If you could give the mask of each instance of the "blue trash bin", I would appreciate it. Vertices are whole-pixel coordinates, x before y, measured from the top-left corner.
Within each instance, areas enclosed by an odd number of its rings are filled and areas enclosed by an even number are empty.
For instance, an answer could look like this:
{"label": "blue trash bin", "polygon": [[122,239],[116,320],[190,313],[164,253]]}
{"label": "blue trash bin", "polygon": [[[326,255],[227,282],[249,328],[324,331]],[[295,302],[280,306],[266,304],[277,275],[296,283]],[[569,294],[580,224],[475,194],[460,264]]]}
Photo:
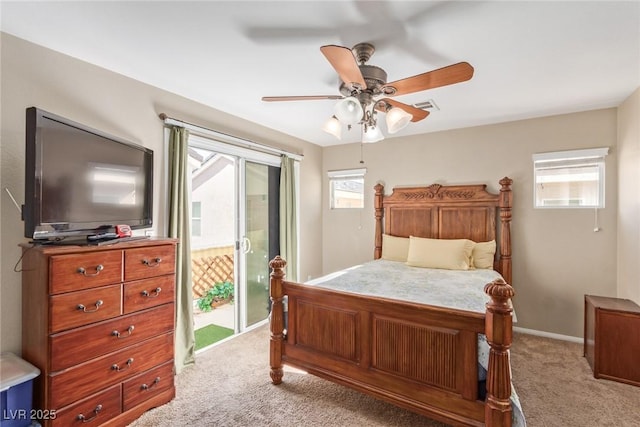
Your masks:
{"label": "blue trash bin", "polygon": [[11,353],[6,352],[0,354],[0,427],[26,427],[32,425],[33,379],[40,375],[40,370],[26,361]]}

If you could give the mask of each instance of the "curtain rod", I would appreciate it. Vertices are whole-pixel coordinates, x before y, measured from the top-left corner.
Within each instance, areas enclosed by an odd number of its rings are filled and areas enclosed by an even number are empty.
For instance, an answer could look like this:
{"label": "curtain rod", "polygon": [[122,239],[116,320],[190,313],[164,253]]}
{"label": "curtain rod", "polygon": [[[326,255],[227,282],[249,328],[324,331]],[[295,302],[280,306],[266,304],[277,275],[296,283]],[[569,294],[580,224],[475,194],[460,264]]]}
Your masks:
{"label": "curtain rod", "polygon": [[300,162],[304,156],[301,154],[293,153],[288,151],[275,148],[246,139],[234,136],[220,132],[197,125],[169,117],[164,113],[160,113],[159,117],[167,125],[174,125],[179,126],[194,132],[194,133],[212,137],[222,141],[230,143],[237,146],[242,146],[271,154],[286,155]]}

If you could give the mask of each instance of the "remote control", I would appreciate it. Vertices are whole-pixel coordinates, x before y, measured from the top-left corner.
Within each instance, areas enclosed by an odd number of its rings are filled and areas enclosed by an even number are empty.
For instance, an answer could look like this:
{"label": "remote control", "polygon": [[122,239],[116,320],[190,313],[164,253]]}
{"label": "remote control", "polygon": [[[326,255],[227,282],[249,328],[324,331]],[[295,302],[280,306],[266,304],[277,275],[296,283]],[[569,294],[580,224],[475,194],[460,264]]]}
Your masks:
{"label": "remote control", "polygon": [[109,239],[114,239],[118,237],[119,236],[115,233],[111,232],[106,232],[102,233],[99,233],[87,236],[87,240],[90,241],[95,241]]}

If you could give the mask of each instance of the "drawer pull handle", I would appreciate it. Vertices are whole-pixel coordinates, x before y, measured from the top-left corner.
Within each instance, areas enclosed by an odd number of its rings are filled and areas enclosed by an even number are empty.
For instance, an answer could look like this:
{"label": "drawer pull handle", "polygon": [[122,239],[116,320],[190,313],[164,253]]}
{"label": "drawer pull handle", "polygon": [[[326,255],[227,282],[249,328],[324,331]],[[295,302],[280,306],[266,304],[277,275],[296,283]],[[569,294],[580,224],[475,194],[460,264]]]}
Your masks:
{"label": "drawer pull handle", "polygon": [[134,359],[133,358],[129,358],[126,363],[127,366],[125,367],[121,367],[118,365],[117,364],[113,364],[111,367],[111,369],[117,372],[120,372],[125,370],[131,367],[132,364]]}
{"label": "drawer pull handle", "polygon": [[87,423],[93,421],[98,415],[100,411],[102,411],[103,406],[99,404],[96,407],[93,411],[95,415],[89,418],[87,418],[82,414],[77,415],[77,420],[82,421],[82,423]]}
{"label": "drawer pull handle", "polygon": [[160,377],[156,377],[151,385],[143,384],[141,386],[141,390],[149,390],[160,382]]}
{"label": "drawer pull handle", "polygon": [[159,257],[156,258],[150,261],[146,259],[143,259],[141,263],[149,267],[156,267],[161,263],[162,259]]}
{"label": "drawer pull handle", "polygon": [[132,335],[132,333],[134,329],[134,325],[130,325],[127,329],[128,334],[127,335],[123,335],[117,330],[115,330],[110,334],[118,338],[126,338]]}
{"label": "drawer pull handle", "polygon": [[151,295],[147,290],[143,290],[141,293],[142,296],[146,297],[153,298],[157,297],[160,293],[161,291],[161,287],[158,287],[153,291],[154,295]]}
{"label": "drawer pull handle", "polygon": [[94,277],[98,275],[104,268],[104,266],[99,264],[100,265],[97,265],[95,269],[97,271],[94,273],[87,273],[86,269],[82,267],[77,268],[77,272],[85,276],[86,277]]}
{"label": "drawer pull handle", "polygon": [[82,305],[84,304],[79,304],[77,305],[77,309],[82,311],[86,313],[90,313],[98,311],[101,305],[102,306],[104,304],[102,300],[97,300],[95,303],[95,309],[91,310],[87,310],[86,306]]}

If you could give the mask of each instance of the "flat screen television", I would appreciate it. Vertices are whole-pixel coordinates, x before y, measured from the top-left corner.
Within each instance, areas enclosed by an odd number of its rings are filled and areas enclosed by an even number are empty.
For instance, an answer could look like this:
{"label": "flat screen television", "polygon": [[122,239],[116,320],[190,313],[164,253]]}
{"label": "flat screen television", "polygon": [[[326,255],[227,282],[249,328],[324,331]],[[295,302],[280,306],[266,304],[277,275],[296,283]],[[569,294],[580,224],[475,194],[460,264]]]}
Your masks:
{"label": "flat screen television", "polygon": [[153,150],[123,140],[35,107],[26,109],[25,198],[23,213],[25,237],[38,241],[59,241],[69,237],[77,238],[101,233],[118,225],[127,225],[132,229],[152,227],[153,185]]}

